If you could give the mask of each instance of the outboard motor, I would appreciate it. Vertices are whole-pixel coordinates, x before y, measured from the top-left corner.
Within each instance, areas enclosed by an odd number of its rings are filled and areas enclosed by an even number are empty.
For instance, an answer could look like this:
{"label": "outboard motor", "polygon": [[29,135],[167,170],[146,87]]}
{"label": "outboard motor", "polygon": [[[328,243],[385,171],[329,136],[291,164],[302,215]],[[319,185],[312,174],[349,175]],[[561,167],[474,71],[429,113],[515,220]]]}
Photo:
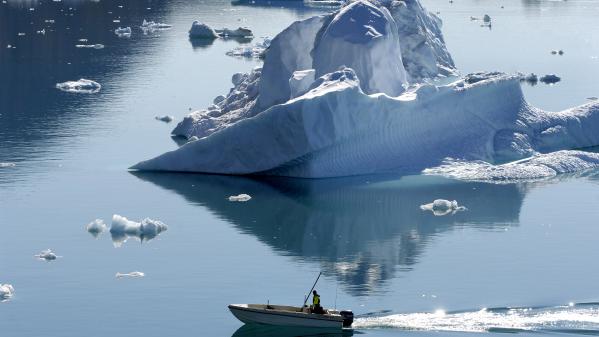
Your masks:
{"label": "outboard motor", "polygon": [[350,310],[344,310],[339,312],[343,319],[343,327],[347,328],[351,327],[352,324],[354,319],[354,315],[352,311]]}

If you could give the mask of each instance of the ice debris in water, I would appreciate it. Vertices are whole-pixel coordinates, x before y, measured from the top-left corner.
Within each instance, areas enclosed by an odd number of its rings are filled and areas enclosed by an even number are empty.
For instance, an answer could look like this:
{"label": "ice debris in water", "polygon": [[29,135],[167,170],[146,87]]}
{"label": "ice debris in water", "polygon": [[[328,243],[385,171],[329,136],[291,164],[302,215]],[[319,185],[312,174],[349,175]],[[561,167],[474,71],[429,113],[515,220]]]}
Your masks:
{"label": "ice debris in water", "polygon": [[238,194],[240,195],[229,196],[228,199],[229,201],[236,202],[246,202],[250,200],[251,198],[251,196],[247,194]]}
{"label": "ice debris in water", "polygon": [[562,50],[552,50],[551,53],[553,55],[560,55],[560,56],[564,54],[564,51]]}
{"label": "ice debris in water", "polygon": [[129,277],[132,278],[140,278],[145,276],[145,273],[137,271],[133,271],[135,272],[123,273],[117,272],[115,276],[117,278]]}
{"label": "ice debris in water", "polygon": [[432,211],[435,216],[442,216],[450,214],[454,214],[458,212],[458,211],[462,211],[466,210],[466,207],[458,205],[458,202],[455,200],[451,201],[443,199],[435,199],[432,203],[426,204],[420,206],[421,209],[427,211]]}
{"label": "ice debris in water", "polygon": [[74,47],[78,48],[82,48],[97,49],[103,49],[105,46],[102,44],[78,44]]}
{"label": "ice debris in water", "polygon": [[538,77],[536,74],[532,73],[525,75],[527,74],[518,73],[519,78],[521,82],[525,82],[531,85],[536,85],[538,81]]}
{"label": "ice debris in water", "polygon": [[546,84],[551,84],[559,82],[561,79],[561,78],[554,74],[543,75],[539,80]]}
{"label": "ice debris in water", "polygon": [[52,253],[51,249],[47,249],[34,256],[41,260],[50,261],[56,260],[59,256],[57,256],[53,251]]}
{"label": "ice debris in water", "polygon": [[141,222],[137,222],[129,220],[125,217],[114,214],[112,220],[110,231],[114,244],[118,247],[122,245],[128,238],[133,237],[138,239],[141,241],[150,241],[161,233],[167,230],[168,226],[160,221],[147,218],[143,219]]}
{"label": "ice debris in water", "polygon": [[86,79],[80,79],[77,81],[69,81],[56,84],[56,88],[66,92],[73,93],[95,93],[99,92],[101,88],[100,84],[92,80]]}
{"label": "ice debris in water", "polygon": [[97,238],[100,234],[102,234],[107,228],[107,226],[102,219],[97,219],[93,221],[86,225],[86,230],[93,236]]}
{"label": "ice debris in water", "polygon": [[174,119],[174,117],[173,116],[165,115],[163,116],[156,116],[155,119],[161,121],[168,123],[172,122]]}
{"label": "ice debris in water", "polygon": [[151,21],[147,21],[144,19],[140,27],[144,33],[144,34],[151,33],[158,30],[164,30],[172,28],[172,25]]}
{"label": "ice debris in water", "polygon": [[212,28],[206,24],[199,21],[194,21],[189,31],[189,38],[194,39],[214,39],[218,38],[217,32]]}
{"label": "ice debris in water", "polygon": [[123,27],[119,27],[113,31],[119,37],[131,37],[132,31],[130,27],[126,27],[122,28]]}
{"label": "ice debris in water", "polygon": [[8,284],[0,284],[0,302],[8,301],[14,294],[14,289],[12,285]]}
{"label": "ice debris in water", "polygon": [[15,163],[9,162],[0,162],[0,168],[6,168],[15,167],[16,165]]}
{"label": "ice debris in water", "polygon": [[236,29],[227,29],[229,28],[217,29],[215,30],[218,35],[223,38],[250,38],[254,37],[252,32],[249,28],[245,27],[240,27]]}
{"label": "ice debris in water", "polygon": [[235,57],[256,58],[263,58],[266,51],[270,45],[271,41],[269,38],[264,38],[264,40],[255,44],[252,46],[243,46],[237,47],[230,51],[226,52],[226,55]]}

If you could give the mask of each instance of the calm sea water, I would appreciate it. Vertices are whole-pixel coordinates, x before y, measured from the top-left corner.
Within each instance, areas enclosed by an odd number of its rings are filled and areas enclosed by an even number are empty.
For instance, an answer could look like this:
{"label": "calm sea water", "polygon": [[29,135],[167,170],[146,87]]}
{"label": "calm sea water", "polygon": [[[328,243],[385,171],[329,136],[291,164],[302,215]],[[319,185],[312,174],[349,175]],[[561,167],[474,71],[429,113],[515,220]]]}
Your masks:
{"label": "calm sea water", "polygon": [[[265,179],[198,175],[130,173],[126,167],[177,146],[168,135],[174,125],[155,121],[154,116],[169,114],[180,120],[189,110],[208,106],[213,97],[229,90],[231,74],[259,66],[259,61],[226,57],[225,52],[239,45],[237,41],[216,41],[210,45],[194,45],[186,38],[191,21],[198,19],[217,27],[250,26],[257,37],[273,36],[291,22],[327,11],[281,2],[276,5],[232,6],[228,1],[10,1],[0,4],[0,162],[16,164],[0,169],[0,282],[14,285],[17,294],[8,302],[0,303],[0,336],[293,336],[314,333],[242,326],[226,309],[228,303],[284,303],[300,305],[317,273],[324,272],[318,287],[326,306],[353,309],[359,316],[353,334],[434,336],[508,332],[560,334],[598,333],[599,329],[598,210],[599,175],[571,176],[535,183],[498,185],[459,182],[433,177],[378,176],[322,180]],[[456,0],[452,2],[427,0],[424,4],[443,18],[446,41],[461,72],[496,70],[559,74],[563,81],[553,86],[524,87],[529,102],[545,109],[558,110],[583,103],[587,97],[599,96],[598,1],[494,1]],[[117,248],[107,232],[95,239],[83,227],[97,217],[109,223],[114,213],[138,221],[148,216],[170,225],[167,231],[150,241],[129,240]],[[469,210],[440,218],[420,210],[419,206],[438,198],[455,199]],[[103,84],[100,93],[88,95],[63,93],[54,88],[57,82],[87,78]],[[144,34],[139,28],[143,18],[173,25],[173,29]],[[62,257],[51,263],[35,260],[34,255],[49,247]],[[76,49],[79,38],[106,45],[104,49]],[[144,271],[145,278],[115,279],[116,272]],[[132,26],[132,38],[118,38],[112,31],[119,26]],[[247,203],[230,203],[226,197],[247,192],[253,198]],[[486,14],[493,18],[492,30],[469,18]],[[564,56],[549,54],[553,50],[564,49]]]}

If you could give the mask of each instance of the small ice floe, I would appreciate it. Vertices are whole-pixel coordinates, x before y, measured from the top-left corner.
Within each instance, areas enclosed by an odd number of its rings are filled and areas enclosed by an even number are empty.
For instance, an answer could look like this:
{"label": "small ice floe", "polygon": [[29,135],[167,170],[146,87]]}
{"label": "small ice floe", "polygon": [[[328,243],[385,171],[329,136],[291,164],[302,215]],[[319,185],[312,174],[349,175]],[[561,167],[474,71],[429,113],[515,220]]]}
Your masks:
{"label": "small ice floe", "polygon": [[43,251],[38,254],[34,255],[36,257],[41,260],[50,261],[51,261],[55,260],[61,256],[57,256],[53,251],[52,253],[51,249],[48,249]]}
{"label": "small ice floe", "polygon": [[45,27],[44,29],[36,31],[36,33],[41,35],[45,35],[46,31],[45,32]]}
{"label": "small ice floe", "polygon": [[219,29],[215,30],[218,35],[223,38],[245,38],[249,39],[253,38],[253,34],[251,30],[249,28],[245,27],[240,27],[236,29],[230,29],[226,28],[218,30]]}
{"label": "small ice floe", "polygon": [[46,23],[55,23],[55,20],[53,19],[47,19],[43,21]]}
{"label": "small ice floe", "polygon": [[219,37],[216,31],[208,25],[203,23],[199,21],[194,21],[189,31],[189,39],[215,39]]}
{"label": "small ice floe", "polygon": [[80,79],[77,81],[69,81],[61,83],[56,83],[56,88],[63,91],[71,93],[95,93],[99,92],[101,88],[100,84],[94,81],[86,79]]}
{"label": "small ice floe", "polygon": [[443,199],[435,199],[432,203],[421,205],[420,208],[425,211],[432,211],[435,216],[442,216],[450,214],[454,214],[460,211],[464,211],[468,209],[463,206],[459,206],[456,200],[451,201]]}
{"label": "small ice floe", "polygon": [[20,32],[16,35],[21,36],[26,36],[26,33],[24,32]]}
{"label": "small ice floe", "polygon": [[110,231],[114,245],[119,247],[131,237],[139,239],[142,242],[151,240],[158,236],[162,232],[167,230],[168,226],[160,221],[147,218],[143,220],[139,223],[128,219],[122,216],[114,214],[112,220]]}
{"label": "small ice floe", "polygon": [[144,19],[140,27],[144,33],[144,34],[153,33],[154,31],[171,29],[173,25],[151,21],[147,21]]}
{"label": "small ice floe", "polygon": [[9,300],[14,294],[14,289],[12,285],[8,284],[0,284],[0,302],[4,302]]}
{"label": "small ice floe", "polygon": [[131,35],[132,31],[130,27],[126,27],[122,28],[123,27],[119,27],[113,31],[119,37],[123,37],[127,38],[131,37]]}
{"label": "small ice floe", "polygon": [[105,231],[106,231],[107,227],[107,226],[102,219],[97,219],[93,221],[86,225],[86,229],[90,234],[96,238]]}
{"label": "small ice floe", "polygon": [[518,73],[519,78],[521,82],[525,82],[531,85],[536,85],[538,82],[538,77],[537,75],[533,73],[527,74]]}
{"label": "small ice floe", "polygon": [[172,122],[174,119],[174,117],[173,116],[165,115],[163,116],[156,116],[155,118],[156,120],[168,123]]}
{"label": "small ice floe", "polygon": [[78,44],[74,47],[79,48],[84,48],[99,49],[103,49],[105,46],[102,44]]}
{"label": "small ice floe", "polygon": [[143,272],[135,271],[134,272],[124,273],[117,272],[115,276],[117,278],[129,277],[130,278],[140,278],[145,276],[145,274]]}
{"label": "small ice floe", "polygon": [[255,44],[254,46],[243,46],[235,48],[232,50],[227,52],[226,55],[235,57],[254,58],[263,58],[265,52],[270,45],[272,39],[264,38],[264,40]]}
{"label": "small ice floe", "polygon": [[561,81],[561,78],[554,74],[549,74],[542,76],[539,80],[544,83],[547,84],[553,84],[558,82]]}
{"label": "small ice floe", "polygon": [[228,200],[232,202],[246,202],[250,200],[251,198],[251,196],[247,194],[238,194],[240,195],[230,196],[229,195]]}
{"label": "small ice floe", "polygon": [[0,162],[0,168],[6,168],[15,167],[16,165],[15,163],[9,162]]}

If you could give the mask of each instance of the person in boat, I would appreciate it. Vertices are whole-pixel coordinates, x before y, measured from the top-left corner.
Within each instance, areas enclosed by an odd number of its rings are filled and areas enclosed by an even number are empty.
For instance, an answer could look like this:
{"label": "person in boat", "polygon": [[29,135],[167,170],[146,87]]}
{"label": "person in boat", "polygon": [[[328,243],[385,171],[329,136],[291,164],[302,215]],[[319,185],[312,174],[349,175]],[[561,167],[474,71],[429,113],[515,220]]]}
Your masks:
{"label": "person in boat", "polygon": [[320,314],[324,314],[325,313],[320,303],[320,296],[315,289],[313,292],[313,304],[311,310],[312,313]]}

